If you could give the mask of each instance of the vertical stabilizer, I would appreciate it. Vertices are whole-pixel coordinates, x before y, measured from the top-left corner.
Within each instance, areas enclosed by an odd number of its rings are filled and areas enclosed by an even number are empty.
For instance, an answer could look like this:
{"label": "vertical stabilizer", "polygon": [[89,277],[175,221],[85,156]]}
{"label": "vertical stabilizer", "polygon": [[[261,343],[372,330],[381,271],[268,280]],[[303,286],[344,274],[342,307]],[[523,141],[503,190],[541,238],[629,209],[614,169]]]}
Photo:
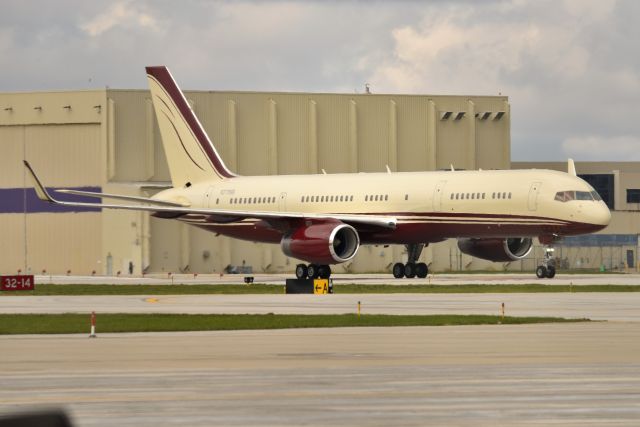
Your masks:
{"label": "vertical stabilizer", "polygon": [[168,69],[163,66],[146,67],[150,90],[172,181],[173,187],[181,187],[186,185],[208,180],[222,180],[236,176],[228,170],[181,91],[175,82]]}

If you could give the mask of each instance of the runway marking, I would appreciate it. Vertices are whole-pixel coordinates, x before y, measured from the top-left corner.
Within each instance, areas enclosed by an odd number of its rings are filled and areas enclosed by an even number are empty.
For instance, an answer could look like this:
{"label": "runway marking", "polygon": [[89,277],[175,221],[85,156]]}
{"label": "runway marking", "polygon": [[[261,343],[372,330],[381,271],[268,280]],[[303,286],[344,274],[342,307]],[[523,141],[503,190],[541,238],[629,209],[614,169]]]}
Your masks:
{"label": "runway marking", "polygon": [[150,303],[158,303],[159,301],[159,299],[157,298],[147,298],[146,297],[145,302]]}

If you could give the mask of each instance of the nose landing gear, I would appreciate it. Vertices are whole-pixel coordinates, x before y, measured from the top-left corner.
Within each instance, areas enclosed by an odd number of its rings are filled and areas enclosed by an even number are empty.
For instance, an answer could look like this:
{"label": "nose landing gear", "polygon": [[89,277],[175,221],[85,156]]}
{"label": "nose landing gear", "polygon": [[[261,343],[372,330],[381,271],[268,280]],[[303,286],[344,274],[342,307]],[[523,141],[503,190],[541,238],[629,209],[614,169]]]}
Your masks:
{"label": "nose landing gear", "polygon": [[556,272],[555,260],[553,256],[554,248],[550,247],[545,247],[545,255],[541,265],[536,268],[536,276],[539,278],[552,278],[555,276]]}
{"label": "nose landing gear", "polygon": [[428,274],[428,266],[424,263],[416,263],[416,262],[420,256],[423,249],[426,245],[424,244],[408,244],[406,246],[408,254],[408,261],[406,264],[398,263],[393,264],[392,272],[395,278],[404,278],[402,277],[412,278],[416,277],[421,278],[426,278]]}

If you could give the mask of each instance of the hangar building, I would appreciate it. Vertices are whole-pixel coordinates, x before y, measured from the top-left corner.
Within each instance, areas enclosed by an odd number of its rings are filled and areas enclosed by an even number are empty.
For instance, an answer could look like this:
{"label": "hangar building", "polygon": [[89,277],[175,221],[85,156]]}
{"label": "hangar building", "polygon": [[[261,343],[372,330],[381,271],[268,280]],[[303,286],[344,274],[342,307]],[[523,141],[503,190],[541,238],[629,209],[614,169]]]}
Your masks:
{"label": "hangar building", "polygon": [[[54,189],[62,187],[134,195],[148,196],[169,186],[168,169],[148,90],[102,90],[0,94],[0,236],[0,273],[22,272],[60,274],[133,274],[165,272],[213,273],[241,267],[254,272],[291,272],[298,261],[284,257],[279,247],[228,239],[174,221],[151,218],[147,213],[55,207],[37,200],[21,161],[28,159],[47,186]],[[242,175],[360,172],[384,171],[387,165],[394,171],[408,171],[448,169],[504,169],[510,167],[510,107],[506,96],[457,96],[185,91],[186,96],[229,168]],[[421,258],[435,271],[490,268],[534,269],[536,253],[531,260],[500,266],[460,254],[453,241],[427,247]],[[403,259],[404,247],[362,247],[353,262],[334,267],[335,272],[389,271],[392,263]],[[640,227],[637,220],[631,220],[636,236]]]}

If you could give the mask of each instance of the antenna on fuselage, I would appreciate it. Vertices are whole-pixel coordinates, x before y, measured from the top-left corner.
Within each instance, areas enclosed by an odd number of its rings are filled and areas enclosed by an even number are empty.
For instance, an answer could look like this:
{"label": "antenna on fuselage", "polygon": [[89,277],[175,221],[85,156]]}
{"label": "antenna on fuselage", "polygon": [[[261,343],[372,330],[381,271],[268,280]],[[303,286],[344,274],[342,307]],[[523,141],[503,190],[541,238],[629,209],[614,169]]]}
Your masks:
{"label": "antenna on fuselage", "polygon": [[387,164],[386,166],[385,164],[387,173],[391,174],[392,172]]}
{"label": "antenna on fuselage", "polygon": [[455,171],[453,164],[450,164],[450,169],[451,171]]}
{"label": "antenna on fuselage", "polygon": [[577,176],[574,160],[570,158],[568,160],[568,173],[574,176]]}

